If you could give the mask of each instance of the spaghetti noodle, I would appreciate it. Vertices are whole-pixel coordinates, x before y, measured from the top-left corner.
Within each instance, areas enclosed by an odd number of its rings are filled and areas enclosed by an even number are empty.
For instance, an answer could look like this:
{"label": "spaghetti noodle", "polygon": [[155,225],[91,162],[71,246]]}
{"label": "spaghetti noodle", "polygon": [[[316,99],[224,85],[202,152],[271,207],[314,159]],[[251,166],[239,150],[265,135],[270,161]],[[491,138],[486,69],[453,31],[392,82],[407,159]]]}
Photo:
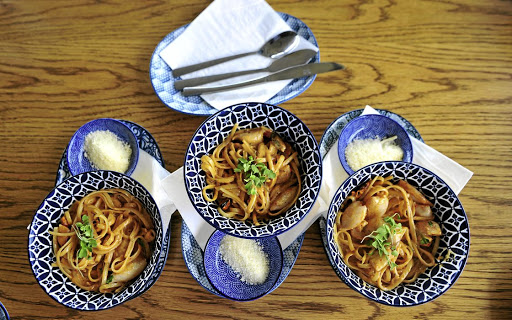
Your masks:
{"label": "spaghetti noodle", "polygon": [[53,236],[53,247],[56,257],[55,265],[74,283],[81,288],[90,291],[98,291],[103,293],[120,291],[124,286],[140,274],[144,269],[152,253],[151,245],[155,238],[155,232],[151,218],[139,200],[123,189],[107,189],[93,192],[73,204],[60,220],[60,225],[50,232]]}
{"label": "spaghetti noodle", "polygon": [[395,184],[391,181],[393,177],[378,177],[372,179],[361,188],[351,193],[346,199],[337,215],[335,223],[335,240],[346,264],[353,270],[365,281],[383,290],[391,290],[403,282],[408,283],[414,282],[428,267],[436,264],[434,256],[439,246],[441,231],[439,224],[435,222],[431,207],[432,203],[425,198],[420,192],[407,182],[402,180]]}
{"label": "spaghetti noodle", "polygon": [[201,159],[201,168],[206,174],[207,185],[203,188],[203,197],[210,202],[217,202],[219,212],[225,217],[251,221],[256,225],[273,217],[280,215],[288,210],[297,201],[301,188],[301,181],[298,166],[299,166],[298,153],[276,133],[264,126],[257,128],[236,131],[239,124],[235,124],[228,137],[209,155],[204,155]]}

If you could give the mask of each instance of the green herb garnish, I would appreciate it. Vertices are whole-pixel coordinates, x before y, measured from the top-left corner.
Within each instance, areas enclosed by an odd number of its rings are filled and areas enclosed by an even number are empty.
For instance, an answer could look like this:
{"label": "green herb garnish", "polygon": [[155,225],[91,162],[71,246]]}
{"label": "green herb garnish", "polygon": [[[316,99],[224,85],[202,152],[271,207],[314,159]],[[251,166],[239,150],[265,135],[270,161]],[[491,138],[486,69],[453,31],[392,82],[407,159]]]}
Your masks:
{"label": "green herb garnish", "polygon": [[72,226],[75,232],[80,241],[80,248],[78,251],[78,258],[81,259],[87,257],[87,259],[91,259],[93,257],[88,255],[88,251],[92,253],[92,249],[97,246],[97,243],[93,236],[92,226],[89,221],[89,217],[86,215],[82,215],[82,222],[77,222]]}
{"label": "green herb garnish", "polygon": [[107,284],[111,283],[113,280],[113,274],[111,274],[107,277],[106,284]]}
{"label": "green herb garnish", "polygon": [[392,247],[391,239],[393,235],[394,235],[402,231],[402,227],[401,223],[396,223],[393,217],[385,217],[383,221],[386,222],[366,237],[373,239],[369,243],[369,245],[373,246],[378,252],[380,256],[386,256],[389,266],[393,269],[398,265],[391,261],[389,255],[398,256],[398,252],[395,247]]}
{"label": "green herb garnish", "polygon": [[273,179],[277,176],[272,170],[268,169],[266,165],[262,163],[254,161],[253,157],[249,155],[248,159],[240,158],[237,166],[234,170],[234,172],[243,173],[245,185],[246,190],[249,195],[255,195],[257,192],[257,188],[259,188],[269,179]]}
{"label": "green herb garnish", "polygon": [[420,242],[420,243],[424,245],[429,243],[431,241],[427,238],[423,237]]}

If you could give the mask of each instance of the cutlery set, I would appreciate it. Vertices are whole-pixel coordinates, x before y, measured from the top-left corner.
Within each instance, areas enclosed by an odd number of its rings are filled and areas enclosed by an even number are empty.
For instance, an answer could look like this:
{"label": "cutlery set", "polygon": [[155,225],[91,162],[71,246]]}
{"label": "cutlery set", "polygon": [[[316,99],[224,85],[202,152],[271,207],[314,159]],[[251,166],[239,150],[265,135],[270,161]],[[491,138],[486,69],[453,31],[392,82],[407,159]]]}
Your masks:
{"label": "cutlery set", "polygon": [[[174,77],[177,77],[222,63],[243,57],[254,54],[258,54],[275,59],[265,68],[256,69],[213,75],[174,81],[175,90],[182,91],[184,96],[201,95],[199,94],[226,91],[260,83],[304,77],[327,72],[344,69],[344,66],[337,63],[331,62],[308,63],[316,54],[316,50],[305,49],[289,53],[298,46],[299,36],[294,32],[288,31],[282,33],[271,39],[261,47],[260,51],[240,54],[180,68],[177,68],[172,71]],[[217,86],[202,87],[202,85],[222,80],[260,72],[270,72],[270,74],[254,79],[232,84]]]}

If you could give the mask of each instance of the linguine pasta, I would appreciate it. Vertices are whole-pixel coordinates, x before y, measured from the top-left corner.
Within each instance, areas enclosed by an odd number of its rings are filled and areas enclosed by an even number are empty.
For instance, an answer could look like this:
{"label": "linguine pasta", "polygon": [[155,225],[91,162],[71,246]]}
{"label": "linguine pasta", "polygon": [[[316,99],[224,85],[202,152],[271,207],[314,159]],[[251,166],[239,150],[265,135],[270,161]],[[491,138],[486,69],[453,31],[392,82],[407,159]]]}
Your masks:
{"label": "linguine pasta", "polygon": [[365,281],[383,290],[391,290],[401,283],[412,283],[429,267],[434,266],[436,262],[434,256],[439,246],[441,231],[439,224],[435,222],[431,207],[432,203],[425,198],[418,190],[405,181],[401,180],[396,184],[391,181],[392,177],[378,177],[372,179],[361,188],[355,191],[346,199],[337,215],[335,223],[335,240],[346,264],[353,270]]}
{"label": "linguine pasta", "polygon": [[151,218],[139,200],[123,189],[107,189],[93,192],[73,204],[60,220],[60,225],[50,232],[53,236],[53,247],[56,258],[55,265],[74,283],[81,288],[90,291],[98,291],[103,293],[120,291],[124,286],[140,274],[144,269],[152,253],[151,245],[155,237],[155,232]]}
{"label": "linguine pasta", "polygon": [[285,212],[297,201],[301,188],[301,181],[298,168],[299,164],[297,152],[286,142],[281,139],[277,134],[267,127],[262,127],[237,131],[238,124],[236,124],[226,139],[209,155],[204,155],[201,159],[201,168],[206,174],[207,185],[203,188],[203,198],[210,202],[217,202],[219,212],[225,217],[251,221],[256,225],[273,217],[280,215]]}

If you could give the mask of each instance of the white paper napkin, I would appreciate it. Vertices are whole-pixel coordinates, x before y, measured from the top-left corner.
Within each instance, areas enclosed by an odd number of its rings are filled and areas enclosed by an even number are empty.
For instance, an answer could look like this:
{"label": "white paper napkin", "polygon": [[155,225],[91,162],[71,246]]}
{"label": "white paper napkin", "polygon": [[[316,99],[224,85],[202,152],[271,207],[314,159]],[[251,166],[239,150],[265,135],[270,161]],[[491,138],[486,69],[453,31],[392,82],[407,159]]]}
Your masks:
{"label": "white paper napkin", "polygon": [[215,230],[215,229],[202,218],[193,206],[187,193],[183,173],[183,167],[180,168],[167,177],[162,181],[162,185],[168,196],[175,204],[187,226],[193,235],[201,249],[204,249],[210,236]]}
{"label": "white paper napkin", "polygon": [[176,207],[170,199],[162,186],[162,180],[170,174],[167,170],[162,167],[158,161],[142,149],[139,149],[139,158],[136,167],[131,176],[133,178],[142,184],[149,192],[153,197],[160,211],[162,219],[163,235],[167,233],[172,214],[176,211]]}
{"label": "white paper napkin", "polygon": [[[282,32],[291,30],[284,20],[263,0],[215,0],[193,21],[181,35],[160,52],[160,57],[173,69],[242,53],[258,51],[265,42]],[[256,102],[265,102],[285,87],[292,79],[256,85],[231,91],[205,94],[200,96],[212,106],[218,110],[235,104],[249,101]],[[274,60],[256,54],[238,59],[182,76],[183,79],[266,67]],[[205,86],[229,84],[263,76],[269,73],[260,73],[219,81]],[[310,49],[318,50],[315,46],[302,37],[299,46],[293,50]]]}

